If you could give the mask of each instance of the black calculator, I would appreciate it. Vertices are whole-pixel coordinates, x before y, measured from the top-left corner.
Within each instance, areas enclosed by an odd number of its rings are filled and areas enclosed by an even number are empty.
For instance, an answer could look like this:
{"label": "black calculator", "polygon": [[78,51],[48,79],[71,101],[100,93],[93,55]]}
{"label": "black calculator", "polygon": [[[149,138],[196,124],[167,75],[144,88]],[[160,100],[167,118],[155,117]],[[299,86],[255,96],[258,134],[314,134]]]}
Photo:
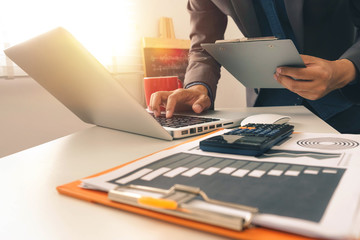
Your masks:
{"label": "black calculator", "polygon": [[268,150],[276,144],[289,136],[293,133],[294,126],[287,124],[249,124],[230,131],[222,135],[216,136],[200,141],[200,149],[205,151],[235,154],[253,156],[258,156],[262,154]]}

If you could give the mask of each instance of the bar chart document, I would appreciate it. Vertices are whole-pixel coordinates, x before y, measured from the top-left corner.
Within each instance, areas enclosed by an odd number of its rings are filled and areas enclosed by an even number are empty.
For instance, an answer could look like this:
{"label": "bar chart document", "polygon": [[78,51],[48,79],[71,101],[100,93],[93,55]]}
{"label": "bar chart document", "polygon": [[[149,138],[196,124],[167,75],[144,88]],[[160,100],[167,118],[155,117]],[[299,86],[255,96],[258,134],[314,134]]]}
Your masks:
{"label": "bar chart document", "polygon": [[[205,192],[209,198],[228,203],[249,206],[259,210],[252,220],[252,224],[312,237],[318,237],[336,239],[359,237],[360,161],[357,159],[360,153],[360,136],[354,135],[300,133],[293,135],[264,154],[258,157],[206,152],[200,150],[198,146],[200,139],[152,155],[100,176],[82,180],[83,187],[107,192],[120,186],[127,186],[131,185],[162,189],[169,189],[175,185],[179,184],[198,188]],[[212,206],[195,199],[189,203],[197,207],[214,211]],[[222,134],[228,130],[224,130],[211,135]],[[221,213],[227,210],[222,208]]]}

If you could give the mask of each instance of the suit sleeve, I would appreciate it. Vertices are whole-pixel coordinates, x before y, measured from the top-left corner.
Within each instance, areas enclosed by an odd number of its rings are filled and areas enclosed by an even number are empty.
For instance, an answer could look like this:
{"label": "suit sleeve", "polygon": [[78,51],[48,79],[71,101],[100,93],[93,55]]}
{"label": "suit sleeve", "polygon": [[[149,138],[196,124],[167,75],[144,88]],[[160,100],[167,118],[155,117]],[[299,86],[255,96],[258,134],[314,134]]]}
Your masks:
{"label": "suit sleeve", "polygon": [[341,56],[341,59],[347,59],[351,61],[355,66],[357,73],[356,78],[354,82],[349,84],[341,89],[342,93],[356,104],[360,104],[360,0],[350,0],[350,11],[351,17],[355,26],[356,36],[356,40],[352,46]]}
{"label": "suit sleeve", "polygon": [[217,84],[220,77],[220,65],[201,47],[200,43],[211,43],[224,38],[224,34],[227,24],[227,16],[220,11],[212,1],[206,0],[189,0],[188,3],[187,8],[190,15],[190,25],[191,29],[190,32],[191,46],[189,54],[189,64],[186,73],[184,83],[185,87],[199,82],[205,84],[211,92],[208,95],[212,97],[212,101],[215,99]]}

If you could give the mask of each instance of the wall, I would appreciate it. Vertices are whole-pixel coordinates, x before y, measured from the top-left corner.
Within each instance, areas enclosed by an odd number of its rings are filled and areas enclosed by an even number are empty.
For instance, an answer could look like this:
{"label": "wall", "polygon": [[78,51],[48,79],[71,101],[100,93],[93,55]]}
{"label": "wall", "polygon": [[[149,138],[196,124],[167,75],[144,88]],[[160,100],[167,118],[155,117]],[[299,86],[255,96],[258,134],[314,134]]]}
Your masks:
{"label": "wall", "polygon": [[[190,23],[190,18],[186,8],[187,0],[135,0],[134,2],[139,10],[136,15],[138,39],[142,37],[158,37],[158,21],[160,17],[171,17],[173,20],[176,38],[183,39],[189,39]],[[245,88],[230,74],[226,70],[222,68],[222,75],[218,87],[217,98],[215,102],[215,107],[218,108],[242,107],[246,105]],[[233,21],[229,19],[228,27],[225,34],[225,38],[228,39],[240,38],[242,35]],[[142,93],[136,93],[136,86],[128,82],[126,84],[138,99]]]}

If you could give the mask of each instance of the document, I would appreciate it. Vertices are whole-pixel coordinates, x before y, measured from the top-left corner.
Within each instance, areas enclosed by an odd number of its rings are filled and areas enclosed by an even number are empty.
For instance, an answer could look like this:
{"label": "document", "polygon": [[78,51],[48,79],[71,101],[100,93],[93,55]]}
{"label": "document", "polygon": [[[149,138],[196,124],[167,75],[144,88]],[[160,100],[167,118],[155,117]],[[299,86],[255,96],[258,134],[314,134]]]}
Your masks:
{"label": "document", "polygon": [[[259,209],[252,219],[252,224],[306,236],[333,239],[358,238],[360,231],[360,159],[360,136],[356,135],[307,133],[295,133],[261,156],[257,157],[228,154],[205,152],[198,148],[200,139],[166,150],[156,153],[115,170],[97,177],[82,180],[82,187],[107,192],[117,187],[133,185],[163,189],[168,189],[177,184],[200,188],[209,198],[224,202],[243,205]],[[194,199],[188,205],[210,211],[242,217],[244,212]],[[206,137],[224,133],[231,130],[223,130]],[[155,193],[152,197],[162,197]]]}

